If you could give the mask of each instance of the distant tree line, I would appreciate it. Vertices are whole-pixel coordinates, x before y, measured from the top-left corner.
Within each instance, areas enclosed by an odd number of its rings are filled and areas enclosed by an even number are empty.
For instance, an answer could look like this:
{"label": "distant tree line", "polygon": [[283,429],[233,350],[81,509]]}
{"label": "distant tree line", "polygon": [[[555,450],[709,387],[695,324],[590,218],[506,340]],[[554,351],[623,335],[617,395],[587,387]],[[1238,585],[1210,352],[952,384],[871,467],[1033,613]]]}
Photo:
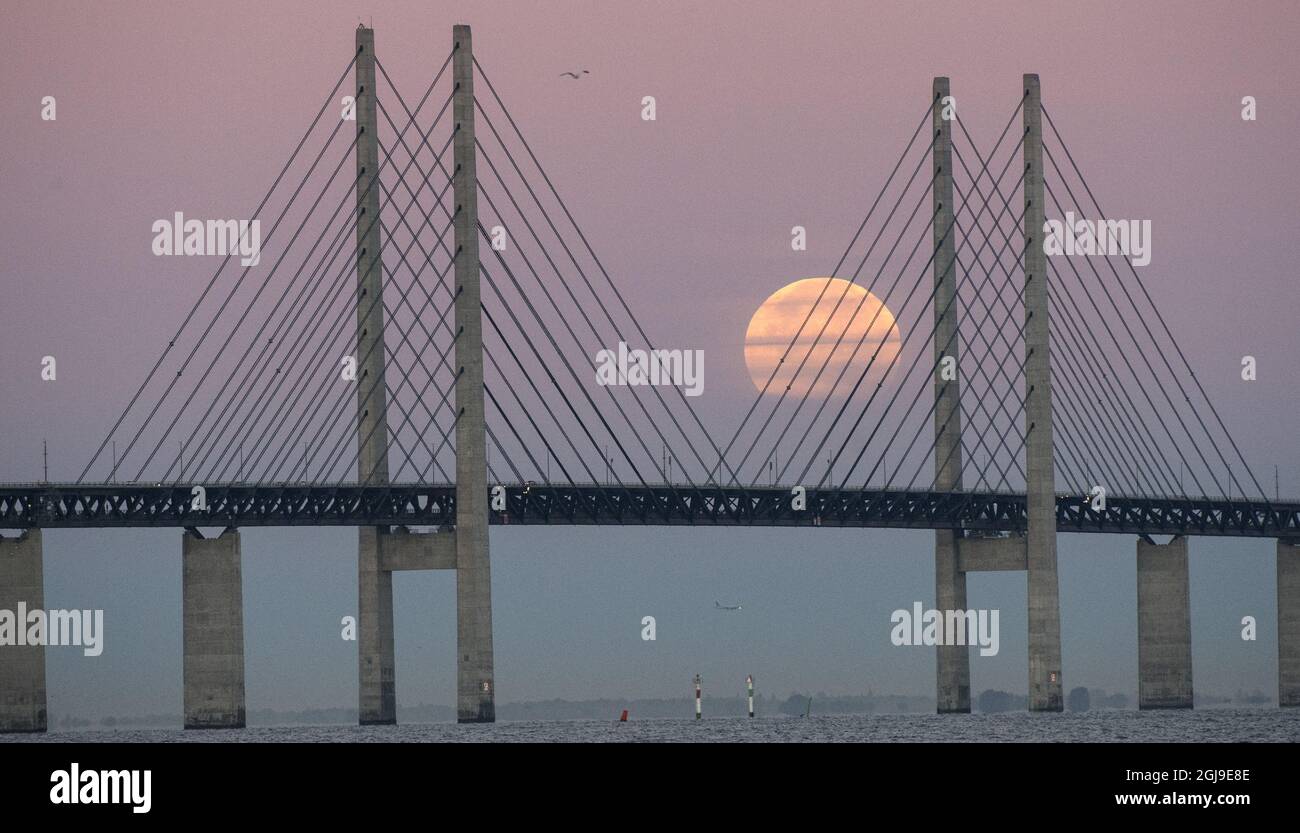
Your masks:
{"label": "distant tree line", "polygon": [[[1073,712],[1086,712],[1093,708],[1112,709],[1124,709],[1129,707],[1129,697],[1122,693],[1107,694],[1104,690],[1077,687],[1070,690],[1066,698],[1066,710]],[[1028,709],[1028,696],[1013,694],[1005,691],[988,689],[982,692],[976,699],[975,710],[981,713],[998,713]]]}

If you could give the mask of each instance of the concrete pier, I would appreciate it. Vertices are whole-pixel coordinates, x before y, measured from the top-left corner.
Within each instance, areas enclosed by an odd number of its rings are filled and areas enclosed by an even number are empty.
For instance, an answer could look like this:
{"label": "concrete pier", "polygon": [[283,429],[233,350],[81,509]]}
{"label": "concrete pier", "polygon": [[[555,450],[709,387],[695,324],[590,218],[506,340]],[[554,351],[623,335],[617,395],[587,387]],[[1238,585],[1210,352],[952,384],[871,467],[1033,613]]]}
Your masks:
{"label": "concrete pier", "polygon": [[217,538],[205,539],[194,530],[184,531],[182,539],[182,561],[184,724],[187,729],[243,728],[245,724],[245,678],[240,533],[234,529],[227,529]]}
{"label": "concrete pier", "polygon": [[[932,87],[932,127],[936,138],[932,150],[934,183],[932,190],[935,294],[933,303],[935,319],[934,339],[935,433],[936,490],[961,491],[963,462],[961,442],[960,378],[942,379],[942,360],[949,356],[959,365],[959,331],[961,311],[956,289],[957,283],[952,166],[951,121],[943,118],[943,99],[950,94],[948,77],[936,77]],[[942,645],[937,648],[936,699],[938,713],[968,713],[970,709],[970,685],[969,646]],[[966,575],[958,569],[957,530],[940,530],[935,533],[936,608],[940,610],[966,610]]]}
{"label": "concrete pier", "polygon": [[396,698],[392,572],[384,568],[384,544],[389,535],[375,527],[360,527],[358,531],[358,619],[357,640],[359,660],[359,724],[364,725],[396,724]]}
{"label": "concrete pier", "polygon": [[1023,76],[1024,162],[1024,240],[1025,384],[1027,499],[1028,644],[1029,711],[1059,711],[1063,710],[1057,545],[1050,350],[1048,274],[1042,236],[1045,208],[1043,172],[1041,91],[1037,74],[1027,74]]}
{"label": "concrete pier", "polygon": [[459,414],[456,424],[457,655],[458,663],[457,710],[459,723],[495,721],[495,694],[488,529],[488,502],[483,374],[482,319],[480,301],[479,235],[477,205],[473,58],[470,26],[456,25],[453,31],[454,190],[456,209],[454,220],[456,297],[454,302],[457,331],[455,354],[459,372],[455,384],[455,399]]}
{"label": "concrete pier", "polygon": [[1173,709],[1193,707],[1193,686],[1187,537],[1176,536],[1169,543],[1161,545],[1139,540],[1137,544],[1137,601],[1138,623],[1139,709]]}
{"label": "concrete pier", "polygon": [[1277,580],[1278,658],[1278,702],[1280,707],[1300,707],[1300,541],[1289,541],[1278,539],[1276,552]]}
{"label": "concrete pier", "polygon": [[[43,732],[47,730],[47,706],[44,645],[0,645],[0,733]],[[11,611],[16,618],[20,603],[28,610],[44,609],[42,530],[31,528],[16,538],[0,537],[0,610]],[[25,621],[14,621],[14,628],[27,629]]]}
{"label": "concrete pier", "polygon": [[[936,649],[937,654],[936,683],[936,713],[970,713],[970,647],[966,645],[939,645]],[[935,560],[936,610],[966,610],[966,573],[958,569],[958,547],[960,540],[952,530],[935,530]]]}
{"label": "concrete pier", "polygon": [[964,573],[977,572],[1026,571],[1027,567],[1027,548],[1026,539],[1022,534],[1003,537],[964,537],[958,540],[957,557],[957,568]]}
{"label": "concrete pier", "polygon": [[[381,485],[388,482],[384,325],[385,313],[382,296],[384,282],[380,214],[379,156],[374,30],[360,27],[356,30],[356,80],[357,308],[357,342],[358,482]],[[362,725],[396,723],[394,643],[391,572],[383,568],[383,539],[388,529],[384,527],[361,527],[358,531],[358,651],[359,721]]]}

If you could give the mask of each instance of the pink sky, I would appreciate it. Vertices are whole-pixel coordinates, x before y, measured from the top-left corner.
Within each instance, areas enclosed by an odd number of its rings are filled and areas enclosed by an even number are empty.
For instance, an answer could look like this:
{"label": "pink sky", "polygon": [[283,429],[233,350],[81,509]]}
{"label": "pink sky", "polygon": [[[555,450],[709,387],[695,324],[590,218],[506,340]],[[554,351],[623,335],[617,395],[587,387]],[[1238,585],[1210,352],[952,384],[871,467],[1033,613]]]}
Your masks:
{"label": "pink sky", "polygon": [[[757,304],[783,284],[830,270],[926,104],[933,75],[949,74],[965,123],[986,148],[1015,105],[1022,72],[1040,73],[1045,99],[1108,211],[1154,221],[1155,257],[1142,275],[1251,460],[1300,467],[1290,427],[1300,408],[1294,366],[1300,351],[1294,312],[1300,299],[1291,265],[1300,174],[1293,149],[1300,109],[1290,87],[1298,63],[1292,39],[1300,13],[1293,3],[1091,3],[494,3],[372,3],[72,4],[19,3],[5,10],[9,44],[0,60],[3,83],[0,243],[7,255],[0,308],[0,417],[11,439],[0,451],[0,481],[37,474],[39,436],[58,438],[57,477],[87,456],[212,272],[210,262],[152,257],[150,223],[179,209],[197,216],[242,216],[253,207],[349,57],[359,14],[374,21],[378,54],[408,96],[416,96],[448,52],[453,22],[473,24],[478,56],[647,329],[663,342],[706,349],[715,391],[749,393],[741,343]],[[1260,382],[1243,387],[1236,375],[1242,354],[1259,357]],[[57,354],[62,385],[40,386],[39,360]],[[809,229],[809,251],[791,252],[788,229],[797,223]],[[656,95],[660,117],[652,124],[638,119],[641,96]],[[43,95],[58,98],[58,122],[38,118]],[[1243,95],[1257,97],[1259,121],[1239,119]],[[592,71],[578,83],[556,77],[575,67]]]}

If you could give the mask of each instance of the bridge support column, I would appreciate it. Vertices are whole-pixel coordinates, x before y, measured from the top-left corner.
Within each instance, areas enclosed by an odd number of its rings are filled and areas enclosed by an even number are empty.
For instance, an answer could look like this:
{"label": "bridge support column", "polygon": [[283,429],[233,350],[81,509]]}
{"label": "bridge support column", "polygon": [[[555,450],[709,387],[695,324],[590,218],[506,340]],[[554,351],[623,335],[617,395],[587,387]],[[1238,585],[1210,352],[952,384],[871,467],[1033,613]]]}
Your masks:
{"label": "bridge support column", "polygon": [[1137,544],[1137,603],[1138,625],[1139,709],[1173,709],[1193,707],[1193,686],[1189,589],[1188,538],[1176,535],[1168,544],[1160,545],[1139,540]]}
{"label": "bridge support column", "polygon": [[1024,162],[1024,259],[1025,365],[1028,581],[1028,641],[1029,711],[1059,711],[1063,710],[1058,573],[1057,569],[1055,475],[1053,441],[1048,279],[1043,237],[1045,205],[1044,196],[1040,78],[1033,73],[1023,76]]}
{"label": "bridge support column", "polygon": [[383,568],[384,545],[387,534],[377,527],[360,527],[359,532],[358,585],[359,725],[390,725],[396,723],[395,654],[392,572]]}
{"label": "bridge support column", "polygon": [[[0,733],[43,732],[47,730],[47,704],[44,645],[0,645]],[[14,615],[15,641],[19,628],[26,632],[27,624],[19,614],[20,605],[26,610],[44,610],[42,530],[29,529],[16,538],[0,538],[0,611],[9,611]]]}
{"label": "bridge support column", "polygon": [[1300,707],[1300,541],[1287,541],[1279,539],[1277,543],[1277,606],[1278,628],[1278,702],[1280,707]]}
{"label": "bridge support column", "polygon": [[459,414],[456,424],[456,498],[458,722],[495,722],[495,694],[490,581],[482,332],[473,86],[474,76],[470,26],[456,25],[453,32],[454,191],[456,207],[454,221],[457,337],[454,350],[459,370],[455,385],[455,398]]}
{"label": "bridge support column", "polygon": [[245,724],[245,681],[240,533],[231,527],[217,538],[205,539],[195,530],[185,530],[182,540],[182,564],[184,728],[192,729],[243,728]]}
{"label": "bridge support column", "polygon": [[[385,364],[382,243],[380,213],[379,159],[374,30],[360,27],[356,31],[356,80],[357,308],[357,388],[358,482],[380,486],[388,482]],[[394,637],[391,572],[382,568],[383,544],[387,527],[361,527],[358,531],[358,688],[359,724],[394,724],[396,720]]]}
{"label": "bridge support column", "polygon": [[[956,289],[957,278],[952,170],[951,121],[942,117],[943,99],[950,94],[948,77],[934,78],[932,90],[932,122],[935,138],[932,155],[934,178],[932,197],[934,212],[933,238],[935,249],[933,262],[935,287],[934,302],[935,325],[934,336],[935,433],[936,491],[961,491],[963,459],[960,441],[962,430],[959,379],[944,379],[941,366],[945,357],[951,357],[959,365],[959,331],[961,311]],[[969,646],[941,645],[937,649],[936,700],[938,713],[970,713],[970,671]],[[935,556],[936,607],[940,611],[966,609],[966,575],[958,569],[958,531],[936,529]]]}
{"label": "bridge support column", "polygon": [[[936,709],[938,713],[970,713],[970,649],[968,645],[938,645],[937,650]],[[935,560],[936,610],[967,610],[966,595],[966,574],[958,569],[958,548],[960,540],[952,530],[936,530]]]}

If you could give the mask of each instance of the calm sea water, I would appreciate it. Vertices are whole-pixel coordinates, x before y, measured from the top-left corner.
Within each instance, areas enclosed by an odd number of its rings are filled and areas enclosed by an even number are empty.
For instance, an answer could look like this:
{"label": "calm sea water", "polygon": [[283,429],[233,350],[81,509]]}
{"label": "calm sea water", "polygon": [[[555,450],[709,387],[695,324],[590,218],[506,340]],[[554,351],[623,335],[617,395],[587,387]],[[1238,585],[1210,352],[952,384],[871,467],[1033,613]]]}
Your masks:
{"label": "calm sea water", "polygon": [[1031,742],[1300,742],[1300,710],[1262,709],[1210,709],[1198,711],[1162,712],[1112,711],[1058,714],[1008,713],[985,715],[831,715],[806,718],[718,718],[699,720],[646,719],[623,723],[600,721],[525,721],[478,725],[435,723],[379,727],[329,726],[258,727],[241,730],[189,731],[166,729],[149,730],[53,731],[41,736],[0,736],[0,742],[562,742]]}

